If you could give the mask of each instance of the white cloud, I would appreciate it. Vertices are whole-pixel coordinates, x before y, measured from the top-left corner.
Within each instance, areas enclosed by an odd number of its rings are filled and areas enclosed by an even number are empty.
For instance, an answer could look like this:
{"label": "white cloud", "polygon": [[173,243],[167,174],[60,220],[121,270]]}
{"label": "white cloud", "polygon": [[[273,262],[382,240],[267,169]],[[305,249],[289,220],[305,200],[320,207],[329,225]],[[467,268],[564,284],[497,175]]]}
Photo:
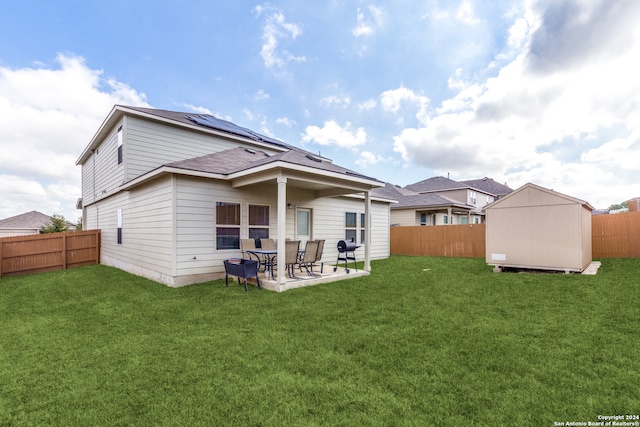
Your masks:
{"label": "white cloud", "polygon": [[213,115],[213,113],[208,108],[201,106],[196,106],[191,104],[185,103],[183,103],[179,105],[181,106],[188,109],[189,111],[200,114],[204,114]]}
{"label": "white cloud", "polygon": [[253,121],[255,117],[254,114],[248,109],[246,108],[242,110],[242,111],[246,119],[250,121]]}
{"label": "white cloud", "polygon": [[360,158],[355,161],[357,165],[363,168],[367,168],[368,166],[372,166],[382,162],[390,161],[381,155],[368,151],[362,151],[360,154]]}
{"label": "white cloud", "polygon": [[306,61],[306,57],[302,56],[295,56],[285,49],[280,48],[281,41],[290,39],[294,40],[303,33],[300,26],[296,24],[288,22],[282,12],[265,3],[264,5],[258,6],[254,9],[257,15],[265,14],[262,29],[262,45],[260,53],[267,68],[281,68],[291,61],[298,62],[302,62]]}
{"label": "white cloud", "polygon": [[345,108],[350,105],[351,101],[350,97],[346,96],[342,97],[333,95],[321,99],[320,104],[326,107],[335,107],[333,106]]}
{"label": "white cloud", "polygon": [[459,6],[456,12],[456,19],[459,21],[464,23],[468,25],[475,25],[479,23],[479,19],[475,17],[473,8],[473,4],[468,0],[463,0]]}
{"label": "white cloud", "polygon": [[358,104],[358,108],[362,110],[370,110],[376,107],[377,105],[377,101],[374,99],[368,99],[363,102]]}
{"label": "white cloud", "polygon": [[357,22],[356,26],[352,28],[352,33],[355,37],[368,36],[372,35],[375,31],[375,30],[383,24],[384,16],[383,10],[373,5],[369,5],[368,9],[370,14],[370,19],[366,18],[364,13],[359,7],[357,10]]}
{"label": "white cloud", "polygon": [[[510,62],[501,66],[497,75],[484,81],[468,82],[451,78],[450,87],[459,91],[424,119],[421,127],[407,128],[394,137],[394,149],[402,155],[405,162],[416,164],[441,172],[456,171],[456,175],[472,177],[491,175],[516,185],[531,181],[586,200],[600,206],[640,194],[640,163],[634,160],[639,158],[640,84],[637,60],[640,55],[640,30],[635,23],[640,17],[640,3],[622,2],[612,9],[607,1],[593,2],[529,2],[519,16],[515,17],[506,49],[520,49]],[[381,103],[387,111],[396,112],[404,102],[413,100],[413,92],[405,88],[383,93]]]}
{"label": "white cloud", "polygon": [[384,111],[390,112],[394,114],[398,113],[403,103],[408,103],[413,107],[417,107],[416,117],[422,124],[428,120],[428,115],[427,108],[429,104],[429,98],[425,96],[416,94],[411,90],[403,86],[400,87],[400,88],[383,92],[380,96],[380,103]]}
{"label": "white cloud", "polygon": [[80,213],[75,208],[76,201],[80,196],[80,168],[75,166],[75,162],[106,116],[115,104],[148,106],[145,95],[114,79],[103,79],[102,71],[90,69],[81,57],[61,53],[57,57],[58,68],[41,67],[14,69],[0,66],[0,152],[0,172],[3,201],[0,207],[0,219],[34,210],[48,214],[59,213],[71,220],[76,220]]}
{"label": "white cloud", "polygon": [[269,94],[264,91],[264,90],[261,89],[256,93],[255,98],[257,100],[262,100],[267,99],[271,96]]}
{"label": "white cloud", "polygon": [[369,24],[364,22],[364,15],[358,7],[357,14],[357,24],[352,30],[352,34],[357,37],[371,35],[373,32],[373,28]]}
{"label": "white cloud", "polygon": [[335,120],[330,120],[325,122],[323,127],[313,126],[308,126],[302,136],[303,142],[314,142],[321,145],[330,146],[336,146],[355,150],[357,147],[366,143],[367,135],[363,128],[359,126],[356,130],[351,130],[351,123],[346,122],[344,127],[340,126]]}
{"label": "white cloud", "polygon": [[291,128],[292,126],[296,124],[296,121],[291,119],[287,117],[281,117],[276,119],[276,123],[284,125],[287,127]]}

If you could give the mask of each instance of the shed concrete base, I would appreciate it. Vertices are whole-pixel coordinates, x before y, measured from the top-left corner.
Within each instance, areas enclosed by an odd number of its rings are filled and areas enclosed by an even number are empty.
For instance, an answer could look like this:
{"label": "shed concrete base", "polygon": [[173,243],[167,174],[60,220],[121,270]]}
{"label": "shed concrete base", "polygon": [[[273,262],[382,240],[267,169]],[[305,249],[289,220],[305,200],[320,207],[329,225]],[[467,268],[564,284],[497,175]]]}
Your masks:
{"label": "shed concrete base", "polygon": [[596,274],[598,270],[602,263],[598,261],[594,261],[589,264],[585,270],[583,270],[581,274],[588,275],[596,275]]}

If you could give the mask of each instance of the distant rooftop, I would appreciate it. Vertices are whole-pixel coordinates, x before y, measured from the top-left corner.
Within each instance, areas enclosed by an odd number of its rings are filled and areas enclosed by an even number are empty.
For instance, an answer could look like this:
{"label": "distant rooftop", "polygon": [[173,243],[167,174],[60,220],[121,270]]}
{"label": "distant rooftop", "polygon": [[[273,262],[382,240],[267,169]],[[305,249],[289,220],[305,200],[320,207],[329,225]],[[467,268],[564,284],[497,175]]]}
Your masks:
{"label": "distant rooftop", "polygon": [[0,228],[25,229],[39,229],[49,221],[51,217],[50,216],[37,211],[32,211],[26,213],[0,220]]}
{"label": "distant rooftop", "polygon": [[441,176],[436,176],[406,186],[403,188],[419,193],[429,193],[470,188],[500,197],[514,191],[505,184],[501,184],[488,177],[477,179],[457,181]]}

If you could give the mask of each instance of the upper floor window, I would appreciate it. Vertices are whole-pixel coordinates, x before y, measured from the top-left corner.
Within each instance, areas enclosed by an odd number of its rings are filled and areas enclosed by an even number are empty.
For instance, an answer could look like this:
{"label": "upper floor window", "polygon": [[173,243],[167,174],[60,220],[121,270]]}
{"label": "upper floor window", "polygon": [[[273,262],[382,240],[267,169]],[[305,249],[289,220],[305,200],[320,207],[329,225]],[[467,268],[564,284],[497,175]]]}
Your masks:
{"label": "upper floor window", "polygon": [[470,203],[474,205],[477,203],[477,193],[474,191],[469,191],[469,195]]}
{"label": "upper floor window", "polygon": [[225,249],[240,249],[240,203],[216,202],[216,249],[220,250]]}
{"label": "upper floor window", "polygon": [[120,127],[117,132],[117,160],[118,164],[121,164],[123,160],[123,154],[122,152],[123,142],[122,127]]}

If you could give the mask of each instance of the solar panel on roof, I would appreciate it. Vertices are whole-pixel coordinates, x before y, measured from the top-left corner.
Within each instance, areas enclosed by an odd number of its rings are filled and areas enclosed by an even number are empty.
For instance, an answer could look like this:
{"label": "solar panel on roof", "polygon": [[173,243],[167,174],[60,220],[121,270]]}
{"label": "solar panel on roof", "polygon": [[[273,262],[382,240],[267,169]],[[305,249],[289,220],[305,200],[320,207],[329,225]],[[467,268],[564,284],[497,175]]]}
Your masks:
{"label": "solar panel on roof", "polygon": [[231,122],[217,118],[213,116],[204,114],[202,115],[190,115],[186,117],[199,125],[246,137],[255,140],[262,141],[281,146],[288,147],[287,145],[280,141],[258,133],[246,128],[238,126]]}

